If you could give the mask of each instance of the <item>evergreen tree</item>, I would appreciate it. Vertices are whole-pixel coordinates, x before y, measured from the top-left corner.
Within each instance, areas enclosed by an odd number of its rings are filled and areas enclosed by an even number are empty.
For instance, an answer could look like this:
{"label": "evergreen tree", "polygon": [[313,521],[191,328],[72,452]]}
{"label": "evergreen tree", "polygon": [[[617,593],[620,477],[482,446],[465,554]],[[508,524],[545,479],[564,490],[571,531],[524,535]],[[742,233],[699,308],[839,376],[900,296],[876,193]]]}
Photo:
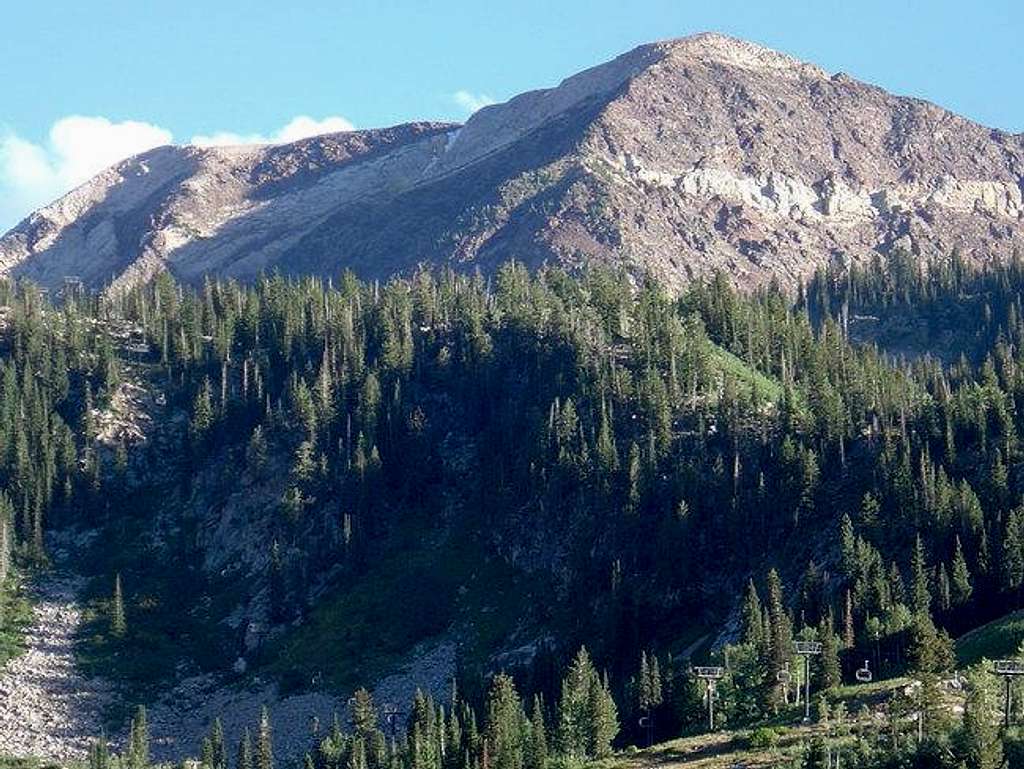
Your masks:
{"label": "evergreen tree", "polygon": [[620,730],[617,707],[610,691],[607,676],[599,679],[596,675],[592,681],[588,699],[588,717],[592,726],[588,741],[590,755],[595,758],[606,758],[612,754],[612,744]]}
{"label": "evergreen tree", "polygon": [[192,406],[192,414],[189,426],[190,435],[194,445],[199,446],[206,438],[213,423],[214,414],[212,400],[212,389],[210,379],[206,376],[202,386],[196,394]]}
{"label": "evergreen tree", "polygon": [[571,758],[586,759],[607,756],[611,749],[611,744],[619,730],[617,709],[607,684],[597,673],[585,648],[581,647],[562,682],[562,694],[559,709],[559,738],[563,754]]}
{"label": "evergreen tree", "polygon": [[146,708],[140,705],[137,709],[130,726],[128,744],[127,769],[146,769],[149,765],[149,738]]}
{"label": "evergreen tree", "polygon": [[593,682],[597,675],[586,648],[581,647],[569,668],[562,682],[561,697],[558,714],[559,718],[559,740],[562,753],[568,757],[583,760],[590,755],[589,747],[592,725],[589,721],[588,700]]}
{"label": "evergreen tree", "polygon": [[952,605],[961,606],[970,600],[973,590],[971,582],[971,577],[963,551],[959,536],[957,536],[955,542],[955,549],[952,570],[952,577],[950,597]]}
{"label": "evergreen tree", "polygon": [[269,597],[271,618],[277,621],[283,621],[287,616],[287,611],[285,603],[286,595],[286,590],[283,561],[279,544],[276,538],[271,545],[271,550],[269,568]]}
{"label": "evergreen tree", "polygon": [[236,762],[236,769],[254,769],[253,762],[251,737],[249,729],[247,726],[239,740]]}
{"label": "evergreen tree", "polygon": [[938,604],[938,609],[943,612],[949,611],[952,606],[952,588],[947,570],[944,564],[940,563],[938,567],[936,578],[936,596]]}
{"label": "evergreen tree", "polygon": [[841,520],[840,532],[841,561],[843,573],[847,580],[853,580],[857,572],[858,565],[856,539],[852,521],[848,513],[844,513]]}
{"label": "evergreen tree", "polygon": [[262,425],[257,425],[253,430],[246,448],[246,465],[251,475],[257,480],[263,479],[268,459],[268,444]]}
{"label": "evergreen tree", "polygon": [[637,703],[640,710],[649,712],[661,705],[663,701],[662,681],[657,658],[653,653],[649,658],[646,652],[642,652],[641,657],[639,674],[637,684]]}
{"label": "evergreen tree", "polygon": [[763,620],[761,602],[755,585],[752,579],[748,582],[747,591],[741,609],[740,624],[741,622],[740,636],[743,643],[752,645],[757,649],[761,649],[763,642]]}
{"label": "evergreen tree", "polygon": [[539,694],[534,696],[532,712],[529,725],[529,737],[524,764],[525,769],[545,769],[548,757],[547,731],[545,721],[543,702]]}
{"label": "evergreen tree", "polygon": [[487,703],[486,737],[492,769],[523,769],[526,746],[527,720],[512,678],[505,674],[499,674],[492,680]]}
{"label": "evergreen tree", "polygon": [[227,756],[224,732],[221,720],[218,716],[214,721],[210,736],[212,765],[213,769],[228,769],[227,762]]}
{"label": "evergreen tree", "polygon": [[274,759],[272,739],[272,733],[269,710],[265,705],[261,709],[258,729],[256,763],[255,769],[274,769]]}
{"label": "evergreen tree", "polygon": [[[777,572],[773,567],[767,576],[768,592],[768,600],[766,608],[771,641],[770,656],[770,678],[774,678],[786,667],[792,656],[793,645],[792,624],[784,605],[782,582]],[[781,685],[776,685],[773,689],[772,707],[777,707],[781,700]]]}
{"label": "evergreen tree", "polygon": [[115,577],[114,592],[111,600],[110,621],[110,631],[113,637],[120,639],[124,637],[127,627],[121,576],[119,572]]}
{"label": "evergreen tree", "polygon": [[843,626],[843,649],[852,649],[855,642],[854,613],[853,605],[852,590],[846,589],[845,596]]}
{"label": "evergreen tree", "polygon": [[[11,568],[11,539],[9,527],[9,514],[10,506],[6,499],[6,495],[0,492],[0,587],[5,583],[10,574]],[[2,614],[0,614],[0,623],[2,623]]]}
{"label": "evergreen tree", "polygon": [[839,654],[839,640],[834,630],[831,614],[827,614],[819,623],[818,636],[822,644],[821,655],[821,690],[829,690],[839,686],[842,682],[841,664]]}
{"label": "evergreen tree", "polygon": [[828,760],[828,753],[824,741],[819,737],[815,737],[807,745],[800,765],[802,769],[828,769],[829,765]]}
{"label": "evergreen tree", "polygon": [[1002,574],[1003,586],[1007,591],[1019,592],[1024,581],[1024,508],[1018,507],[1011,511],[1007,519],[1005,534],[1003,538],[1002,559]]}
{"label": "evergreen tree", "polygon": [[89,769],[110,769],[111,765],[111,761],[108,742],[105,734],[98,737],[90,742],[88,760],[88,765]]}
{"label": "evergreen tree", "polygon": [[937,673],[951,669],[955,661],[952,641],[944,631],[939,631],[927,613],[918,613],[913,616],[909,627],[908,660],[912,669],[919,672]]}
{"label": "evergreen tree", "polygon": [[927,567],[921,535],[917,535],[912,553],[911,565],[912,583],[911,609],[916,613],[926,614],[929,610],[931,598],[928,582]]}
{"label": "evergreen tree", "polygon": [[996,712],[980,674],[975,674],[969,679],[963,717],[962,744],[962,758],[970,769],[999,769],[1003,762],[1002,744],[998,729]]}
{"label": "evergreen tree", "polygon": [[377,729],[378,715],[370,692],[364,688],[360,688],[354,693],[352,705],[352,718],[356,734],[366,739]]}

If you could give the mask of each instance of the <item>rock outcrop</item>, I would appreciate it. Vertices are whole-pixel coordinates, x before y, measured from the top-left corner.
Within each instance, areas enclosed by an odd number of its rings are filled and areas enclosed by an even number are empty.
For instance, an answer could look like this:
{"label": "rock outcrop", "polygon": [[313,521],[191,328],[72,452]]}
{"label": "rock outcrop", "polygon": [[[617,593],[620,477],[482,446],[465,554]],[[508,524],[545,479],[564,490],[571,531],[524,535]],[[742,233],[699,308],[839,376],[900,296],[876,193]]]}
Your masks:
{"label": "rock outcrop", "polygon": [[789,286],[827,260],[864,261],[900,246],[925,260],[959,252],[974,261],[1005,257],[1024,248],[1024,137],[989,129],[923,101],[898,96],[756,45],[714,34],[646,45],[548,88],[479,110],[464,126],[426,123],[316,137],[284,146],[225,148],[165,147],[125,161],[30,217],[0,240],[0,273],[19,274],[59,289],[66,276],[77,276],[93,288],[127,286],[165,270],[190,283],[210,274],[249,279],[266,270],[334,276],[348,268],[369,279],[414,271],[421,263],[489,272],[512,257],[535,267],[548,262],[572,269],[591,262],[618,263],[637,273],[652,273],[673,287],[720,269],[744,286],[776,279]]}

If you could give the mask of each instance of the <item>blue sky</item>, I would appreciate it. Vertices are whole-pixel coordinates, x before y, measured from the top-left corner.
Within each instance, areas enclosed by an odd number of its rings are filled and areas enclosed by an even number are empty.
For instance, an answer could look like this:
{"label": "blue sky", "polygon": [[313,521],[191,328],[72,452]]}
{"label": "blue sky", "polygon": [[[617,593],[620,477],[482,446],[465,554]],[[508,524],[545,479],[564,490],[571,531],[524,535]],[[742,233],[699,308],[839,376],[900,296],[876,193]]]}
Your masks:
{"label": "blue sky", "polygon": [[514,3],[418,0],[347,1],[181,0],[162,4],[147,0],[9,0],[0,12],[4,30],[0,60],[0,230],[119,156],[165,141],[250,141],[291,138],[322,129],[381,126],[416,119],[462,120],[480,104],[546,85],[647,41],[711,30],[747,38],[904,94],[922,96],[986,124],[1016,132],[1024,131],[1024,4],[1021,0],[844,2],[673,0],[518,0]]}

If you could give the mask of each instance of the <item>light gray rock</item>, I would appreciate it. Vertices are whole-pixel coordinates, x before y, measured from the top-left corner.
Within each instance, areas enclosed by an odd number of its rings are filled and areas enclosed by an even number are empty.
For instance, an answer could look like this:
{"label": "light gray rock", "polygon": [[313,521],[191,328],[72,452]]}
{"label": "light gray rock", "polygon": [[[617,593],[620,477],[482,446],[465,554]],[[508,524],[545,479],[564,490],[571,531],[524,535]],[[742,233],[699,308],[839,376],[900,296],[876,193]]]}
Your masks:
{"label": "light gray rock", "polygon": [[34,600],[33,619],[25,635],[26,651],[9,662],[0,673],[0,755],[20,757],[37,757],[59,762],[79,761],[86,757],[90,741],[103,731],[102,712],[113,700],[114,691],[109,681],[85,678],[75,667],[74,640],[83,617],[75,600],[82,585],[81,579],[48,573],[33,588]]}

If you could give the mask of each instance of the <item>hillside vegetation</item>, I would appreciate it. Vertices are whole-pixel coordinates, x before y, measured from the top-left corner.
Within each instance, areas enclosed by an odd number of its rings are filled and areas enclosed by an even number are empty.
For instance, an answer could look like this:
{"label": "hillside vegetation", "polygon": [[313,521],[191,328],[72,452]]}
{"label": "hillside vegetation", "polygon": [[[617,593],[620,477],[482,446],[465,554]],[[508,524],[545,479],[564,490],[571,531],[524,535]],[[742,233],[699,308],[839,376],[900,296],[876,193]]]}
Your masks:
{"label": "hillside vegetation", "polygon": [[[775,677],[795,664],[792,641],[817,639],[824,648],[815,688],[831,689],[867,660],[877,677],[952,668],[954,637],[1020,604],[1024,572],[1021,443],[1024,428],[1019,263],[978,271],[955,260],[927,269],[817,276],[794,305],[778,289],[742,296],[721,276],[672,298],[653,281],[635,285],[624,273],[596,270],[577,276],[506,265],[492,282],[443,272],[370,285],[344,275],[336,284],[271,276],[250,286],[211,281],[195,292],[167,279],[112,297],[69,295],[53,305],[27,282],[0,285],[0,472],[5,551],[22,569],[46,568],[49,531],[84,531],[78,561],[91,582],[82,663],[120,680],[130,700],[148,701],[183,669],[270,676],[291,691],[316,681],[341,695],[371,684],[422,641],[442,639],[457,646],[458,703],[482,715],[494,672],[508,670],[525,702],[559,700],[564,672],[582,644],[590,650],[602,692],[614,698],[623,729],[605,743],[640,742],[639,716],[654,711],[657,740],[699,727],[704,715],[676,652],[713,628],[725,628],[713,652],[725,665],[723,725],[754,724],[773,717],[787,698]],[[984,308],[976,334],[955,336],[955,363],[928,357],[904,360],[848,339],[848,319],[876,308],[955,301],[968,293]],[[658,679],[661,701],[640,701],[641,682]],[[469,741],[467,762],[480,761],[484,743]]]}

